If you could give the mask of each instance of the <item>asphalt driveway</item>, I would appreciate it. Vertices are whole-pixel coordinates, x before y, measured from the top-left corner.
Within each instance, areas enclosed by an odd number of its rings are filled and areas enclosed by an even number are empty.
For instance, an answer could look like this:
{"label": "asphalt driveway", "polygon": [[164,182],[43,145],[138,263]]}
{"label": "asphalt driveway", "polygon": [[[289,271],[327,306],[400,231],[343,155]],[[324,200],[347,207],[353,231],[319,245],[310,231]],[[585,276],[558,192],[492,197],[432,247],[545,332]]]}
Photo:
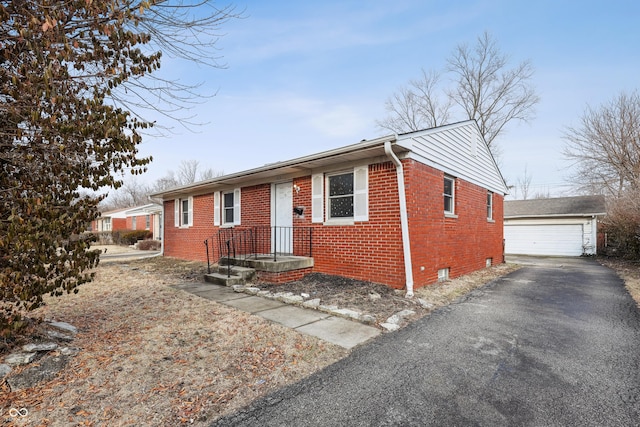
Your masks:
{"label": "asphalt driveway", "polygon": [[589,259],[569,262],[527,266],[474,292],[463,301],[441,310],[395,333],[386,335],[355,350],[350,356],[305,380],[281,390],[238,413],[220,420],[214,425],[279,426],[422,426],[426,425],[635,426],[640,425],[640,312],[618,277],[610,270]]}

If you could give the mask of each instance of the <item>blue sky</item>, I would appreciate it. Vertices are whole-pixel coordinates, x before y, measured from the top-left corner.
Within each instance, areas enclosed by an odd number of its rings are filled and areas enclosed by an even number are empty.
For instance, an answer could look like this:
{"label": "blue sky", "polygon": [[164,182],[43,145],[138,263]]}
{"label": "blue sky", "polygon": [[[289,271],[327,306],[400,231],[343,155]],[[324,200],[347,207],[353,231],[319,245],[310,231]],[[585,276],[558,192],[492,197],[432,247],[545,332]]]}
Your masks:
{"label": "blue sky", "polygon": [[171,60],[163,62],[162,75],[186,82],[203,82],[201,92],[218,94],[190,111],[202,125],[190,131],[157,117],[160,122],[174,127],[174,133],[162,138],[148,137],[141,147],[141,155],[153,155],[154,160],[143,180],[150,182],[177,168],[181,160],[197,159],[203,167],[231,173],[389,134],[374,123],[385,116],[384,102],[397,88],[420,75],[422,69],[441,69],[450,53],[460,43],[474,44],[478,36],[487,30],[515,64],[528,58],[536,69],[533,82],[540,96],[535,119],[528,123],[511,123],[497,141],[502,149],[501,163],[503,175],[511,185],[527,170],[532,179],[532,190],[559,195],[572,195],[569,178],[571,165],[562,158],[564,128],[577,125],[587,105],[598,106],[624,91],[630,92],[639,88],[640,52],[640,1],[619,1],[421,1],[417,0],[292,2],[238,0],[237,10],[244,10],[245,18],[228,22],[218,45],[228,69],[211,69]]}

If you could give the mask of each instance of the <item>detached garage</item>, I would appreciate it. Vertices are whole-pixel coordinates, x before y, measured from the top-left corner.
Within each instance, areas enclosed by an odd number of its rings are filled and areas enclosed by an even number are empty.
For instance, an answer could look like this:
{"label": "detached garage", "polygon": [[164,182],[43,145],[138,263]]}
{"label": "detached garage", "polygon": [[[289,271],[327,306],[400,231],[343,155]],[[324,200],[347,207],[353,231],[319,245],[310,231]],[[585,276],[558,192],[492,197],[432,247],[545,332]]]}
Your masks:
{"label": "detached garage", "polygon": [[574,197],[509,201],[504,201],[504,228],[505,254],[561,256],[595,255],[597,251],[597,220],[606,214],[604,196],[581,196]]}

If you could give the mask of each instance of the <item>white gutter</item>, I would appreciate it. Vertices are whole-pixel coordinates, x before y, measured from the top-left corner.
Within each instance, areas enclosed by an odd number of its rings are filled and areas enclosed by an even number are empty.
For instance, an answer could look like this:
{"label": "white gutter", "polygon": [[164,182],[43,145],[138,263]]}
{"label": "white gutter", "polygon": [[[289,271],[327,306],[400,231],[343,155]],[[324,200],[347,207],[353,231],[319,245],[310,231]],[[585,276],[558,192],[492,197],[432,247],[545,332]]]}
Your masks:
{"label": "white gutter", "polygon": [[403,167],[401,162],[392,150],[390,141],[385,141],[384,146],[385,153],[394,164],[396,168],[397,176],[401,226],[405,269],[406,283],[406,297],[409,298],[413,297],[413,279],[411,253],[409,233],[407,207],[404,180],[404,174]]}

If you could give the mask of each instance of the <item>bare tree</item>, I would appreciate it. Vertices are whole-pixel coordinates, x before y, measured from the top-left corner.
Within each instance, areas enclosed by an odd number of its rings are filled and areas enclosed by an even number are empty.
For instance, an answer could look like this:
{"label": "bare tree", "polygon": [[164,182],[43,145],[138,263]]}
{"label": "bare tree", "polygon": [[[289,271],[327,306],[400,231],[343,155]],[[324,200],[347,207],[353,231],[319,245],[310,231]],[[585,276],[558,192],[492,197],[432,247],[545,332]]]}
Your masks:
{"label": "bare tree", "polygon": [[489,33],[485,32],[479,37],[474,47],[463,44],[456,47],[447,61],[446,73],[451,76],[452,86],[441,91],[439,84],[441,78],[439,73],[423,71],[422,80],[411,81],[408,87],[403,88],[387,100],[385,107],[390,116],[377,122],[380,127],[400,133],[439,125],[449,121],[453,104],[461,109],[460,116],[477,121],[484,139],[490,147],[508,123],[514,120],[528,121],[533,118],[535,105],[540,101],[531,83],[534,71],[530,61],[524,61],[513,67],[509,68],[509,57],[501,51]]}
{"label": "bare tree", "polygon": [[501,51],[489,33],[485,32],[478,38],[477,43],[472,49],[467,45],[459,45],[448,60],[448,70],[456,76],[456,84],[450,96],[466,113],[469,119],[477,119],[481,132],[489,146],[502,131],[506,124],[514,120],[528,121],[532,118],[535,106],[539,101],[531,82],[534,71],[530,61],[523,61],[513,68],[508,68],[509,57]]}
{"label": "bare tree", "polygon": [[449,119],[452,102],[451,98],[438,96],[438,92],[441,76],[438,72],[431,70],[427,72],[423,68],[421,78],[410,81],[407,86],[402,87],[385,102],[385,108],[389,115],[384,119],[376,121],[379,127],[400,133],[400,132],[415,131],[438,126],[446,123]]}
{"label": "bare tree", "polygon": [[563,135],[566,141],[564,154],[567,159],[571,160],[576,168],[574,179],[577,188],[582,191],[593,192],[619,197],[629,190],[640,190],[640,95],[635,91],[630,94],[622,93],[608,103],[596,108],[587,107],[581,118],[579,127],[568,127]]}
{"label": "bare tree", "polygon": [[532,176],[528,172],[528,167],[525,165],[524,173],[522,177],[518,177],[516,184],[516,195],[518,190],[520,191],[523,200],[527,200],[530,194],[530,189],[532,180]]}

